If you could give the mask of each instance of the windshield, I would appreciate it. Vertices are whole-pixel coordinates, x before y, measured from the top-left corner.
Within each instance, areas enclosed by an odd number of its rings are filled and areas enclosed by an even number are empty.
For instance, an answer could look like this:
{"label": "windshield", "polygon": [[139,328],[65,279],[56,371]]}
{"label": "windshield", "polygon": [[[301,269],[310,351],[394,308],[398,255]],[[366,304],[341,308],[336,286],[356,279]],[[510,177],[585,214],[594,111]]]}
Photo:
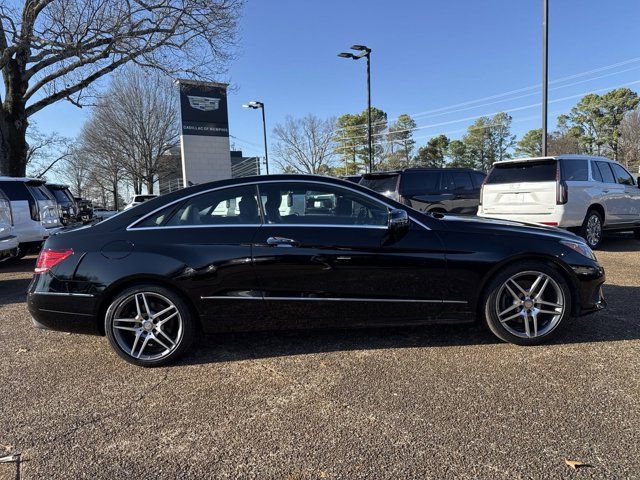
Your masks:
{"label": "windshield", "polygon": [[556,175],[557,165],[555,160],[545,160],[543,161],[510,162],[503,164],[496,164],[489,174],[486,184],[503,184],[514,183],[537,182],[556,181]]}
{"label": "windshield", "polygon": [[396,192],[397,182],[399,174],[390,174],[388,175],[367,175],[363,176],[359,183],[361,185],[368,188],[380,193],[389,192]]}

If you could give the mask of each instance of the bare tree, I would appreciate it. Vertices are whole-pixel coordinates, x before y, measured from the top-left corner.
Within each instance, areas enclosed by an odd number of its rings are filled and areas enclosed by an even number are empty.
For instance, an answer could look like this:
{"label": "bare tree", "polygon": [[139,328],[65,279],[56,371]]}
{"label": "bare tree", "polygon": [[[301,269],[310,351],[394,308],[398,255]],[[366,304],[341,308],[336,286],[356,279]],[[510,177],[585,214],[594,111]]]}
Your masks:
{"label": "bare tree", "polygon": [[67,100],[78,106],[85,105],[92,86],[100,79],[120,67],[131,62],[170,74],[180,74],[204,78],[220,73],[228,61],[235,36],[237,19],[244,0],[17,0],[13,2],[0,2],[0,68],[4,82],[4,97],[0,97],[0,174],[25,175],[28,151],[26,136],[30,116],[59,100]]}
{"label": "bare tree", "polygon": [[300,118],[286,117],[284,124],[277,124],[273,131],[277,141],[274,150],[276,161],[283,171],[288,172],[316,174],[328,172],[334,158],[332,141],[336,126],[336,122],[334,118],[323,120],[309,113],[306,117]]}
{"label": "bare tree", "polygon": [[58,165],[60,161],[68,157],[71,153],[71,140],[63,136],[57,132],[53,132],[46,134],[37,129],[33,124],[27,133],[27,142],[28,146],[27,155],[27,162],[28,174],[35,177],[43,177],[51,170]]}
{"label": "bare tree", "polygon": [[64,161],[62,175],[69,184],[75,196],[82,197],[89,182],[92,168],[90,157],[85,152],[78,148],[73,148],[69,155]]}
{"label": "bare tree", "polygon": [[94,109],[90,120],[83,130],[82,141],[85,150],[98,157],[97,162],[113,181],[125,173],[130,180],[135,193],[141,193],[142,186],[145,185],[148,193],[154,193],[154,184],[160,172],[162,157],[169,149],[177,144],[179,137],[177,95],[175,87],[169,79],[162,75],[137,68],[127,68],[123,74],[115,77],[108,91],[101,98]]}

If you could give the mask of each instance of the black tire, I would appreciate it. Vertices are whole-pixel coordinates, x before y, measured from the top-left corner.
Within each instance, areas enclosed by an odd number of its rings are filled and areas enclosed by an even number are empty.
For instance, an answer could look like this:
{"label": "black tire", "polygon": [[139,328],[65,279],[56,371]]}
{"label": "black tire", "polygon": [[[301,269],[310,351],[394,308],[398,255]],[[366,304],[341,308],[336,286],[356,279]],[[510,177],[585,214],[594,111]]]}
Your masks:
{"label": "black tire", "polygon": [[[487,285],[481,306],[484,313],[486,323],[491,332],[503,341],[523,346],[534,345],[545,343],[557,336],[572,322],[572,300],[571,289],[560,272],[555,268],[543,262],[532,261],[514,264],[505,268],[496,274],[492,280]],[[504,321],[511,316],[511,312],[503,317],[502,323],[499,318],[497,305],[505,300],[504,296],[507,289],[502,288],[509,279],[521,273],[526,281],[527,275],[523,272],[536,272],[553,280],[562,293],[562,314],[558,317],[543,313],[540,322],[536,321],[540,334],[531,338],[519,336],[511,332],[522,328],[522,335],[526,334],[523,317],[518,317],[508,322]],[[508,294],[507,302],[511,300],[514,304],[506,303],[509,308],[513,308],[513,314],[519,313],[520,306],[515,307],[516,301]],[[526,328],[531,331],[531,320],[527,320],[528,324]],[[554,295],[556,292],[553,282],[549,282],[553,290]],[[539,305],[538,308],[551,308]],[[542,284],[534,289],[539,290]],[[517,292],[517,287],[511,289]],[[548,327],[548,332],[543,330]],[[548,323],[542,323],[547,319]],[[518,295],[522,294],[518,291]]]}
{"label": "black tire", "polygon": [[[603,219],[601,214],[596,209],[590,209],[587,213],[580,231],[580,235],[593,250],[597,249],[601,244],[603,236]],[[591,226],[600,232],[590,232],[589,230]]]}
{"label": "black tire", "polygon": [[[180,296],[173,291],[164,287],[150,284],[141,284],[126,289],[117,295],[111,302],[106,312],[104,322],[105,332],[111,346],[121,358],[132,364],[144,367],[156,367],[170,364],[185,354],[193,342],[196,330],[196,321],[187,305]],[[138,302],[143,312],[150,311],[153,315],[143,313],[143,320],[137,320],[140,310],[136,312]],[[153,316],[171,306],[176,310],[169,310],[167,314],[159,315],[157,319]],[[134,347],[130,351],[129,344]],[[162,323],[167,317],[172,317]],[[131,329],[125,327],[131,325]],[[124,320],[118,319],[123,316]]]}

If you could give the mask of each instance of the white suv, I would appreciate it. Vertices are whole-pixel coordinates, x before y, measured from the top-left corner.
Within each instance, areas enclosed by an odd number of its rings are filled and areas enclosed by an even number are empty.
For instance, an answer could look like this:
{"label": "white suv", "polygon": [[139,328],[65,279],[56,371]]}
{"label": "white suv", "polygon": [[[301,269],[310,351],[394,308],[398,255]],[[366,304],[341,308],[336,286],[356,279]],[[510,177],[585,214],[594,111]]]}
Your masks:
{"label": "white suv", "polygon": [[480,194],[479,216],[550,225],[574,230],[584,238],[591,248],[597,248],[602,239],[603,230],[634,231],[637,238],[640,238],[640,188],[630,173],[619,163],[602,157],[579,155],[561,155],[554,157],[526,158],[496,162],[486,179]]}

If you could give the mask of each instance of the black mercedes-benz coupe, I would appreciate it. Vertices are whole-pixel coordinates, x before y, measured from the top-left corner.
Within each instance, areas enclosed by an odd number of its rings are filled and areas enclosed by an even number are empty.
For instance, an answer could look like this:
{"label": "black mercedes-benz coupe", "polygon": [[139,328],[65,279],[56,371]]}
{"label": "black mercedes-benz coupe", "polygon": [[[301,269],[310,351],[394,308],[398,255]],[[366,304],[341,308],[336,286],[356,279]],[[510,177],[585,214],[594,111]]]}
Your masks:
{"label": "black mercedes-benz coupe", "polygon": [[28,306],[37,327],[106,335],[115,351],[128,362],[144,366],[158,366],[174,360],[187,351],[197,332],[308,327],[387,325],[484,321],[498,338],[521,345],[537,344],[553,337],[574,318],[604,307],[601,287],[606,276],[583,239],[557,228],[485,219],[421,213],[366,188],[347,181],[320,176],[274,175],[214,182],[191,187],[149,201],[102,222],[50,236],[40,254],[28,295]]}

